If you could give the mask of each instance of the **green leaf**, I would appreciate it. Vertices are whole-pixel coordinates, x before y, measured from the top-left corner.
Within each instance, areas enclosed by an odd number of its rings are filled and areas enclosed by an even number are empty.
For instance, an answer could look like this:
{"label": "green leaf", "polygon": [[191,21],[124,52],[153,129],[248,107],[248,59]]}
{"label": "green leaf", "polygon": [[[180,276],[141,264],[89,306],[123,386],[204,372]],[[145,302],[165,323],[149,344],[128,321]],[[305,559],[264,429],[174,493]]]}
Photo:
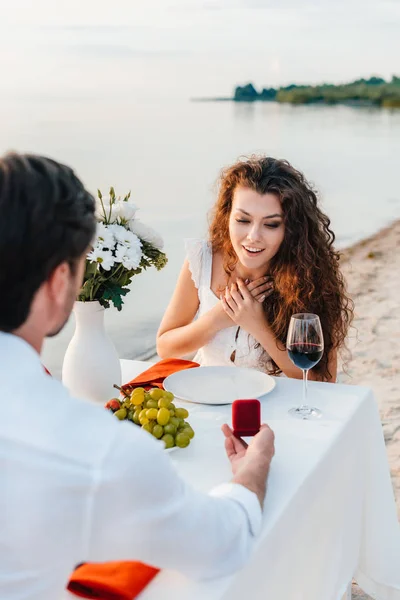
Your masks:
{"label": "green leaf", "polygon": [[94,276],[97,272],[98,269],[97,268],[98,263],[95,261],[91,261],[87,260],[86,262],[85,273],[85,278]]}
{"label": "green leaf", "polygon": [[123,288],[119,286],[114,284],[114,285],[109,283],[105,289],[103,294],[103,298],[105,301],[112,302],[119,312],[122,308],[123,302],[122,297],[126,295],[130,291],[129,288]]}
{"label": "green leaf", "polygon": [[103,306],[105,308],[109,308],[110,306],[110,302],[102,297],[101,296],[98,300],[101,306]]}

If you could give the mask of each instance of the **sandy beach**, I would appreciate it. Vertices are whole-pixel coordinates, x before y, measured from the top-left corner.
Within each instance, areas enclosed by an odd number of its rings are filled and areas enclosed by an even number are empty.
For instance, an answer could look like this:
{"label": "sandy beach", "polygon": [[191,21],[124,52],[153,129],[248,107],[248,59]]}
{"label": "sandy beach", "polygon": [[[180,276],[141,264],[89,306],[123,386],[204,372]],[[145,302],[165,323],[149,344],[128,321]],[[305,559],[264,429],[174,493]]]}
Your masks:
{"label": "sandy beach", "polygon": [[347,374],[342,373],[340,377],[341,382],[371,386],[373,389],[379,405],[399,515],[400,517],[400,268],[400,220],[387,228],[343,252],[342,267],[348,283],[348,287],[355,304],[355,316],[349,344],[352,353],[352,357],[347,366]]}
{"label": "sandy beach", "polygon": [[[350,293],[355,303],[355,316],[349,342],[352,355],[346,369],[347,373],[340,373],[340,381],[344,383],[366,385],[373,389],[379,406],[398,511],[400,518],[400,268],[400,219],[384,230],[344,251],[342,257],[342,268],[347,280]],[[353,584],[353,597],[362,600],[369,598],[357,586]]]}

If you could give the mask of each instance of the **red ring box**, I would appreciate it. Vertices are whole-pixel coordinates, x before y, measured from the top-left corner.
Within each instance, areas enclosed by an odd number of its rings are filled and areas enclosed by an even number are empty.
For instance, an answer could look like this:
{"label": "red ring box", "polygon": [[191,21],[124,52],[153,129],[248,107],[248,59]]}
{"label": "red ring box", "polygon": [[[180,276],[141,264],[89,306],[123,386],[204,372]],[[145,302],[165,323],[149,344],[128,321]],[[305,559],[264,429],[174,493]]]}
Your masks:
{"label": "red ring box", "polygon": [[259,432],[261,424],[261,405],[259,399],[237,399],[232,404],[232,420],[233,432],[236,437],[254,436]]}

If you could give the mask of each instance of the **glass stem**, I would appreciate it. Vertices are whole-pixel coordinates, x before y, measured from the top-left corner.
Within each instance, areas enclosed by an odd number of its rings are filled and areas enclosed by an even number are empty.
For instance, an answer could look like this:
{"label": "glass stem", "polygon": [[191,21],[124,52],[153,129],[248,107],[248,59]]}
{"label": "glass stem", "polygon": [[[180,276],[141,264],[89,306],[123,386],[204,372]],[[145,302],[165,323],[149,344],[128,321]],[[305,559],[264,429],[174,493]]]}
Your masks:
{"label": "glass stem", "polygon": [[308,370],[303,370],[303,407],[307,407],[307,395],[308,389],[307,391],[308,374]]}

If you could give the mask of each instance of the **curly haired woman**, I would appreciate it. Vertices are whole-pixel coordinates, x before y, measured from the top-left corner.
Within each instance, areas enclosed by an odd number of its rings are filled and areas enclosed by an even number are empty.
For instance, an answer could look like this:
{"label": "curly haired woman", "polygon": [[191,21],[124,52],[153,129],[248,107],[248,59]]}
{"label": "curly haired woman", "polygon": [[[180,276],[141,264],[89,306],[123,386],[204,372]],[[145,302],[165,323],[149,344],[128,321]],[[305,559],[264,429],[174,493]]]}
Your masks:
{"label": "curly haired woman", "polygon": [[209,241],[187,240],[187,255],[173,295],[157,334],[157,349],[160,357],[180,357],[196,352],[195,360],[202,365],[232,365],[256,368],[273,375],[283,374],[293,378],[302,378],[302,373],[290,360],[284,346],[291,315],[303,312],[319,314],[326,345],[322,359],[310,373],[310,378],[326,381],[336,381],[338,351],[343,347],[353,313],[352,301],[348,298],[339,266],[339,254],[332,248],[335,237],[330,228],[330,219],[319,209],[317,196],[302,174],[285,161],[267,157],[250,157],[227,168],[222,172],[219,193],[209,231]]}

